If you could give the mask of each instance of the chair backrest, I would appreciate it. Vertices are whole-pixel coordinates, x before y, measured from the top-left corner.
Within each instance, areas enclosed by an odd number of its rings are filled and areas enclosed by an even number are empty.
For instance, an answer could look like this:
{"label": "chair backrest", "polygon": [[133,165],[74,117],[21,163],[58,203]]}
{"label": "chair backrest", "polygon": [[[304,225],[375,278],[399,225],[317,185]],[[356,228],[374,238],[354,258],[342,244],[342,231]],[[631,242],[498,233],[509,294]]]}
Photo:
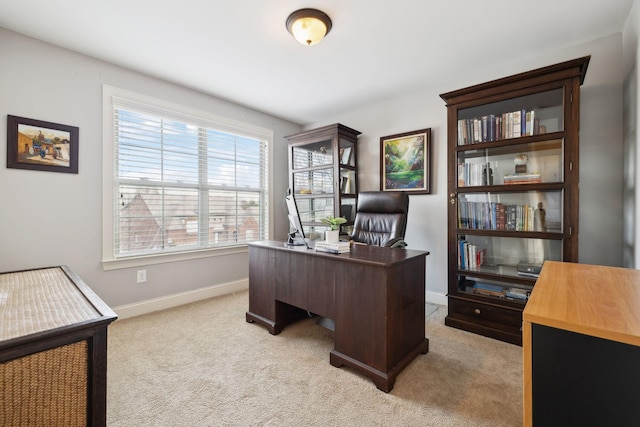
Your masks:
{"label": "chair backrest", "polygon": [[409,200],[408,194],[404,192],[392,192],[370,191],[358,193],[356,213],[353,231],[351,237],[353,241],[378,246],[390,246],[399,241],[403,241],[406,229]]}

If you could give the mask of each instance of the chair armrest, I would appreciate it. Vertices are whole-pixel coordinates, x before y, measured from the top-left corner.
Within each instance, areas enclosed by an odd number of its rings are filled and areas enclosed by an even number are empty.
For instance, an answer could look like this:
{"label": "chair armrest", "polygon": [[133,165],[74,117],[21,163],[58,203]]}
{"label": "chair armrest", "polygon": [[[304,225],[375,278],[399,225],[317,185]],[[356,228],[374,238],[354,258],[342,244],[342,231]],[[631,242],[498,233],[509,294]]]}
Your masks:
{"label": "chair armrest", "polygon": [[407,243],[401,238],[394,238],[385,243],[385,247],[396,248],[403,248],[407,246]]}

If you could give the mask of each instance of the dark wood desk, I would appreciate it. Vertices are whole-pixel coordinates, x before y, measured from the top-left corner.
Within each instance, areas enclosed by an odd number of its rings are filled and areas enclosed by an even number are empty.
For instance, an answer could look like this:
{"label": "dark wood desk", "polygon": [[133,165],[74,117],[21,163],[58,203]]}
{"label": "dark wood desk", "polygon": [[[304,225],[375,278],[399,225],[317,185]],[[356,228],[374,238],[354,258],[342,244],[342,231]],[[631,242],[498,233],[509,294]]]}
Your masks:
{"label": "dark wood desk", "polygon": [[394,249],[362,245],[355,245],[348,254],[333,254],[318,252],[301,247],[288,247],[283,242],[265,241],[249,243],[249,310],[246,314],[246,322],[256,322],[266,326],[271,334],[278,334],[287,325],[312,313],[335,321],[335,347],[330,353],[330,363],[337,367],[346,365],[371,378],[380,391],[390,392],[398,375],[419,353],[428,353],[428,340],[425,336],[425,262],[428,252],[403,249]]}

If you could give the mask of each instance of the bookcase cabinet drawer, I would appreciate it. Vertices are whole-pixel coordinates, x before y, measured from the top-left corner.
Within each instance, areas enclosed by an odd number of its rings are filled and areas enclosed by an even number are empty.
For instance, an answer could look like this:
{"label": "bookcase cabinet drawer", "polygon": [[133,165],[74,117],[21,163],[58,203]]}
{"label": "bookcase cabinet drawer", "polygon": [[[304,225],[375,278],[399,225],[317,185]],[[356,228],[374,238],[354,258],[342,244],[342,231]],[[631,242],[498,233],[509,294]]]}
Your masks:
{"label": "bookcase cabinet drawer", "polygon": [[506,326],[511,329],[520,330],[522,323],[522,315],[520,311],[507,309],[477,302],[467,301],[449,298],[449,314],[459,318],[492,327]]}

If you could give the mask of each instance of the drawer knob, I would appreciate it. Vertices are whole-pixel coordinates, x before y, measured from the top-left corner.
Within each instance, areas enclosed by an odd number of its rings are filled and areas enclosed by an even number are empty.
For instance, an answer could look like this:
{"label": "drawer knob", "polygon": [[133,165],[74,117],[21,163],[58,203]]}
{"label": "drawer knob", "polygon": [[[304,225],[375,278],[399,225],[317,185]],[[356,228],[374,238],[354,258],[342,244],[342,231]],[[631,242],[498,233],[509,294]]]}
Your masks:
{"label": "drawer knob", "polygon": [[481,310],[479,308],[475,308],[477,309],[474,309],[474,313],[479,315],[481,314]]}

